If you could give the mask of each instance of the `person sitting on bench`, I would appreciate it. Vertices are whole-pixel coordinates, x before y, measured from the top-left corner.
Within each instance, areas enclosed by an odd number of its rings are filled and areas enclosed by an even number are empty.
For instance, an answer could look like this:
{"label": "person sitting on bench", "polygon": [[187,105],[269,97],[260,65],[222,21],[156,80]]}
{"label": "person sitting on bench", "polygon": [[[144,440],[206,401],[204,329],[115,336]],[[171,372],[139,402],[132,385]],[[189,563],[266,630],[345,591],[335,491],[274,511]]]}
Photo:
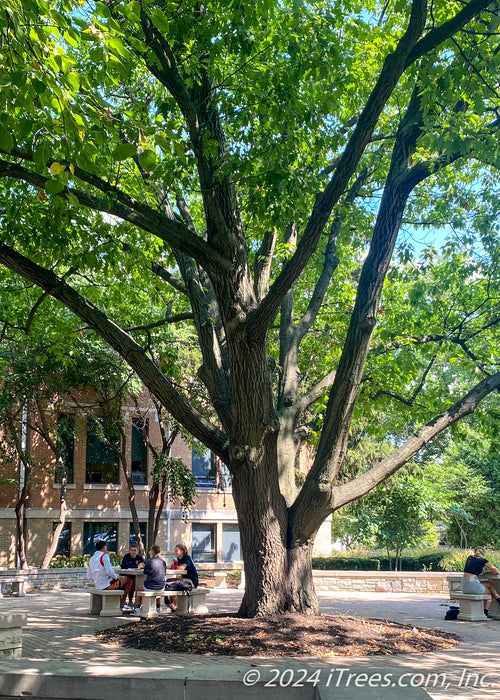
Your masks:
{"label": "person sitting on bench", "polygon": [[[498,575],[500,571],[485,558],[485,549],[479,546],[474,549],[474,554],[469,556],[466,561],[464,571],[462,582],[462,593],[472,595],[480,595],[489,594],[500,603],[500,596],[497,592],[492,582],[480,582],[478,577],[482,572],[485,567],[490,573]],[[491,604],[491,599],[484,602],[484,611],[486,616],[489,617],[489,608]]]}
{"label": "person sitting on bench", "polygon": [[106,542],[102,540],[98,540],[95,545],[96,551],[89,561],[86,574],[86,578],[92,580],[96,589],[101,590],[113,590],[117,589],[124,590],[124,597],[128,594],[130,584],[127,582],[126,577],[118,577],[111,566],[110,558],[107,552],[107,546]]}
{"label": "person sitting on bench", "polygon": [[[182,544],[177,544],[174,549],[177,560],[177,570],[186,570],[186,575],[183,579],[183,581],[191,581],[193,588],[197,588],[199,581],[197,570],[191,558],[187,553],[187,548]],[[165,603],[174,611],[178,608],[174,598],[173,602],[169,597],[165,597]]]}
{"label": "person sitting on bench", "polygon": [[[140,616],[140,601],[142,597],[140,594],[140,590],[149,591],[163,591],[165,583],[166,571],[166,562],[161,556],[161,548],[155,543],[151,548],[151,558],[147,559],[144,567],[144,571],[146,578],[144,582],[144,586],[140,586],[137,590],[136,597],[136,614]],[[157,613],[160,614],[160,605],[161,599],[157,596],[156,601]]]}
{"label": "person sitting on bench", "polygon": [[[131,544],[128,553],[124,556],[121,565],[121,569],[144,569],[144,558],[139,553],[139,549],[137,544]],[[128,591],[121,597],[121,611],[128,612],[136,610],[133,604],[133,596],[135,589],[135,577],[123,575],[123,579],[125,579],[128,584]],[[126,604],[127,596],[128,594],[129,604]]]}

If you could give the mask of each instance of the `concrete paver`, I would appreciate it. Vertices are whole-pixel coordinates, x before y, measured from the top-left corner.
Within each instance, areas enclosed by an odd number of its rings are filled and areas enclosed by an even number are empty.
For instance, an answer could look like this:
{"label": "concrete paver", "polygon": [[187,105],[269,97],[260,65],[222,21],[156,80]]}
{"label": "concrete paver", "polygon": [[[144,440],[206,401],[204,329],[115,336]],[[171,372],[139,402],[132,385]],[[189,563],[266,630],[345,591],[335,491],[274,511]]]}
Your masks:
{"label": "concrete paver", "polygon": [[[393,656],[335,657],[316,659],[270,659],[197,656],[118,648],[100,643],[94,636],[95,631],[131,621],[129,617],[103,618],[88,615],[88,594],[80,589],[29,594],[24,598],[3,598],[0,602],[0,611],[26,611],[29,625],[23,631],[23,662],[0,662],[0,673],[27,666],[44,674],[57,672],[57,669],[83,667],[89,676],[107,678],[114,676],[131,680],[165,677],[171,689],[174,681],[186,688],[186,674],[189,670],[189,683],[204,678],[204,698],[220,697],[221,680],[238,682],[238,696],[245,699],[247,691],[242,681],[244,673],[259,671],[261,681],[270,684],[262,687],[262,694],[269,698],[281,697],[281,690],[289,690],[283,697],[295,697],[292,685],[297,683],[303,697],[314,696],[316,679],[321,699],[390,698],[404,695],[405,700],[427,696],[439,700],[487,700],[500,698],[500,621],[466,622],[444,620],[445,598],[396,593],[319,592],[321,612],[367,617],[437,628],[458,634],[463,640],[457,648],[424,654],[408,654]],[[236,611],[242,594],[234,590],[212,590],[208,607],[211,612]]]}

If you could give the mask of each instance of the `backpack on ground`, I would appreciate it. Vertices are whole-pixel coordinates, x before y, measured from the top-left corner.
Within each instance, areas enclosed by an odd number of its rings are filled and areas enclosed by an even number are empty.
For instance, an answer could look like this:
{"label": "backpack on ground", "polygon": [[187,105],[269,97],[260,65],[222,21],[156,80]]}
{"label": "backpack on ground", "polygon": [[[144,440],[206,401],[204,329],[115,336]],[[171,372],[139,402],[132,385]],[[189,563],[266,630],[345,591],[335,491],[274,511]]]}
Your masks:
{"label": "backpack on ground", "polygon": [[458,616],[459,612],[459,607],[454,606],[450,606],[448,610],[446,611],[444,620],[456,620]]}

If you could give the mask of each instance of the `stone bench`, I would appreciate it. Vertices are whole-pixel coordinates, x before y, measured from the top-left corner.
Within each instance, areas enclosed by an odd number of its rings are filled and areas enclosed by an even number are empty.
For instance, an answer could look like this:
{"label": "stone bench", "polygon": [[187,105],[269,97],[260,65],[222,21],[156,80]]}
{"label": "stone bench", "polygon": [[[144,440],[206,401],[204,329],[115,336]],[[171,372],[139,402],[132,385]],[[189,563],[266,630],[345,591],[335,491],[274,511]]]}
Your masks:
{"label": "stone bench", "polygon": [[88,591],[91,597],[90,601],[89,614],[93,615],[108,616],[121,616],[120,599],[123,594],[123,590],[100,590],[89,586]]}
{"label": "stone bench", "polygon": [[2,612],[0,615],[0,659],[20,659],[22,656],[22,627],[27,625],[27,617],[26,613],[6,613]]}
{"label": "stone bench", "polygon": [[208,575],[214,578],[214,588],[227,588],[227,570],[219,570],[213,569],[197,568],[197,572],[202,576]]}
{"label": "stone bench", "polygon": [[459,601],[460,610],[457,619],[467,621],[483,621],[488,619],[484,613],[484,601],[492,599],[490,595],[482,595],[466,594],[456,591],[453,594],[453,599]]}
{"label": "stone bench", "polygon": [[204,587],[199,587],[190,591],[175,591],[165,590],[157,591],[149,590],[137,592],[138,599],[141,598],[141,610],[140,617],[146,619],[156,617],[156,598],[165,596],[172,597],[177,597],[177,614],[182,616],[208,613],[208,609],[206,605],[206,596],[211,590]]}
{"label": "stone bench", "polygon": [[5,584],[11,584],[11,595],[14,596],[22,597],[26,595],[24,588],[26,578],[21,576],[15,576],[11,577],[7,576],[0,576],[0,598],[4,597],[5,592],[3,588]]}

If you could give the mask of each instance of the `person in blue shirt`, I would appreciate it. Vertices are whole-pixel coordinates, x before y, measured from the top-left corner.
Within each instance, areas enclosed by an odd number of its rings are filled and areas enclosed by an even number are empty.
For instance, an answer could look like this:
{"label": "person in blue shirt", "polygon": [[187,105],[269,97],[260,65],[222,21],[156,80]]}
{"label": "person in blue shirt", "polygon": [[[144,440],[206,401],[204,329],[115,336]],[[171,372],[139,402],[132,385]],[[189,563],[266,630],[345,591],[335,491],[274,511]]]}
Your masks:
{"label": "person in blue shirt", "polygon": [[177,568],[180,570],[186,570],[186,576],[182,577],[184,581],[191,581],[194,589],[198,587],[199,580],[197,571],[192,559],[187,553],[187,548],[182,544],[177,544],[174,549],[177,560]]}
{"label": "person in blue shirt", "polygon": [[[182,580],[191,582],[194,589],[198,587],[199,579],[197,571],[192,559],[187,553],[187,548],[182,544],[177,544],[174,549],[177,561],[177,570],[186,570],[186,574]],[[171,598],[165,597],[166,604],[174,611],[177,609],[177,605],[173,595]]]}
{"label": "person in blue shirt", "polygon": [[479,582],[479,577],[485,568],[488,573],[496,575],[500,574],[499,570],[485,558],[485,549],[479,546],[474,549],[474,554],[468,557],[465,564],[462,582],[462,590],[463,594],[482,595],[487,594],[491,595],[491,600],[484,601],[484,611],[486,616],[489,617],[489,609],[492,599],[496,599],[500,606],[500,596],[492,582],[488,581]]}
{"label": "person in blue shirt", "polygon": [[[122,558],[121,569],[144,569],[144,558],[139,553],[139,549],[137,545],[133,544],[129,547],[129,552]],[[134,611],[133,600],[135,589],[135,577],[125,575],[121,577],[126,580],[127,586],[125,590],[125,594],[121,600],[121,606],[123,612]],[[127,594],[129,599],[129,603],[127,607],[126,603]]]}
{"label": "person in blue shirt", "polygon": [[[142,597],[140,594],[140,590],[148,590],[159,591],[164,589],[166,574],[166,562],[161,556],[161,548],[156,544],[151,547],[151,558],[147,559],[144,566],[144,572],[146,575],[144,586],[140,586],[137,590],[137,603],[136,614],[140,614],[140,601]],[[156,598],[157,613],[160,614],[160,597]]]}

